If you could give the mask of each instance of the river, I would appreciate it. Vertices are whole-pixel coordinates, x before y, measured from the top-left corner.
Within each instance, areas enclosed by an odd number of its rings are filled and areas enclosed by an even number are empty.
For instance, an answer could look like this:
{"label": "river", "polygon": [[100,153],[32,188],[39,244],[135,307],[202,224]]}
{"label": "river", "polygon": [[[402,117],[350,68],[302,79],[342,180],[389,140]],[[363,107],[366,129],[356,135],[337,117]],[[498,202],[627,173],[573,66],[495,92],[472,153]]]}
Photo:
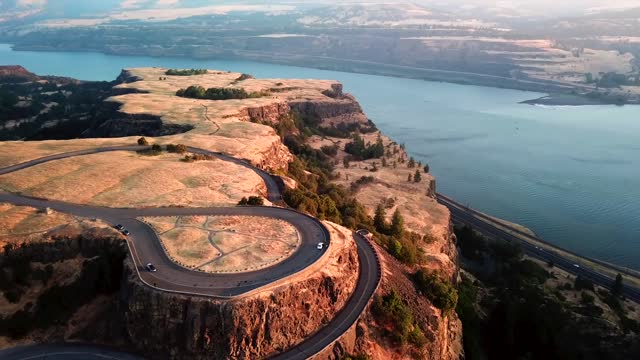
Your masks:
{"label": "river", "polygon": [[116,56],[95,53],[51,52],[15,52],[7,45],[0,45],[0,64],[19,64],[36,73],[65,76],[86,80],[113,80],[124,67],[159,66],[177,68],[206,68],[250,73],[258,77],[334,79],[343,82],[346,91],[355,95],[367,114],[383,132],[400,143],[405,143],[409,152],[417,159],[428,163],[437,179],[438,191],[479,210],[529,227],[541,237],[557,245],[580,254],[640,270],[640,106],[541,107],[517,104],[521,101],[539,97],[538,93],[320,70],[315,69],[242,61]]}

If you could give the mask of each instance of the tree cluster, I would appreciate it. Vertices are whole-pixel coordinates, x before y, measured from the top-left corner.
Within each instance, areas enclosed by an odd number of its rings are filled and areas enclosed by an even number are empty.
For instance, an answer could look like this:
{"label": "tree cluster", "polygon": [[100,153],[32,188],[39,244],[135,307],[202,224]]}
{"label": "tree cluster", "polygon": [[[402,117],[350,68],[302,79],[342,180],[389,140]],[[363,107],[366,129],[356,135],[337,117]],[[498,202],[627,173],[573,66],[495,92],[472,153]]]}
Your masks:
{"label": "tree cluster", "polygon": [[208,71],[205,69],[170,69],[165,72],[165,75],[176,76],[185,76],[198,75],[207,74]]}
{"label": "tree cluster", "polygon": [[375,144],[365,143],[364,139],[358,134],[354,134],[352,138],[352,142],[345,144],[345,152],[352,155],[355,159],[360,160],[365,160],[375,158],[379,158],[384,156],[384,146],[381,138],[378,138]]}
{"label": "tree cluster", "polygon": [[188,98],[212,100],[246,99],[249,98],[257,98],[270,95],[268,92],[261,91],[248,93],[244,88],[210,88],[206,89],[203,87],[194,85],[184,89],[180,89],[176,92],[176,96]]}

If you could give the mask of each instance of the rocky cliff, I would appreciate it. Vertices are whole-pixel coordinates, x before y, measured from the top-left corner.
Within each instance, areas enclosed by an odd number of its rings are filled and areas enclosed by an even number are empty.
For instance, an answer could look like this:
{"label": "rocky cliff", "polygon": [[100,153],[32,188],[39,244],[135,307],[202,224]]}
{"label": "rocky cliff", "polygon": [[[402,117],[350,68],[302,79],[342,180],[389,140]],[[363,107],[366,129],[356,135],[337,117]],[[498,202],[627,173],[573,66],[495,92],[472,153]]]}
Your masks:
{"label": "rocky cliff", "polygon": [[295,345],[330,321],[343,306],[352,292],[357,278],[358,261],[355,243],[344,235],[351,233],[333,228],[332,236],[336,235],[335,249],[325,255],[329,257],[285,282],[267,290],[235,300],[225,301],[156,291],[141,283],[129,258],[125,263],[125,273],[121,287],[118,313],[122,315],[122,323],[132,347],[150,355],[168,355],[174,359],[255,359],[278,353]]}
{"label": "rocky cliff", "polygon": [[364,114],[360,106],[353,96],[349,94],[345,95],[340,92],[338,93],[329,93],[329,96],[325,99],[311,101],[303,100],[293,100],[288,103],[291,109],[307,117],[319,119],[322,125],[326,127],[335,126],[342,123],[367,123],[368,119]]}

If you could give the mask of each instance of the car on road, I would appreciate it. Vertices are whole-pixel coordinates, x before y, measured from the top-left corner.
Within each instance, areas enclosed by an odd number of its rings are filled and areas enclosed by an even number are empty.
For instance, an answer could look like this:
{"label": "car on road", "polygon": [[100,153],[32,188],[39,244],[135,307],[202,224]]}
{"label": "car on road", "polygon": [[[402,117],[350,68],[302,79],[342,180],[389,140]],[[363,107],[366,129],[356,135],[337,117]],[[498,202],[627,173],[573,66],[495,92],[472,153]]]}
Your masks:
{"label": "car on road", "polygon": [[579,268],[580,268],[580,265],[576,264],[573,264],[574,267]]}
{"label": "car on road", "polygon": [[369,240],[372,240],[373,238],[373,234],[368,231],[369,230],[364,229],[360,229],[356,231],[357,234]]}
{"label": "car on road", "polygon": [[317,248],[318,250],[322,250],[324,248],[324,244],[325,243],[321,242],[317,244]]}
{"label": "car on road", "polygon": [[120,224],[116,224],[115,227],[117,230],[123,230],[124,228],[124,226]]}
{"label": "car on road", "polygon": [[147,263],[145,267],[146,267],[146,269],[150,272],[156,272],[157,270],[157,268],[151,263]]}
{"label": "car on road", "polygon": [[128,230],[124,229],[122,232],[123,235],[128,236],[130,235],[130,232]]}

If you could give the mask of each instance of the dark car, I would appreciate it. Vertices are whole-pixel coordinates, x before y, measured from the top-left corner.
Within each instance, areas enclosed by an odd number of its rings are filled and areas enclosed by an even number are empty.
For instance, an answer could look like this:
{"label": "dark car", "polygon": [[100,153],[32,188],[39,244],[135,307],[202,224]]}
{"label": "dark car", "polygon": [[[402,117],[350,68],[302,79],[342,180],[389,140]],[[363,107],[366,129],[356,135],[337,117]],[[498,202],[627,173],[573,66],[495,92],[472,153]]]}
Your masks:
{"label": "dark car", "polygon": [[156,267],[151,263],[147,263],[149,264],[146,264],[146,269],[150,272],[155,272],[157,271]]}
{"label": "dark car", "polygon": [[124,226],[120,224],[116,224],[118,225],[115,225],[115,228],[118,230],[123,230],[124,228]]}
{"label": "dark car", "polygon": [[130,235],[130,232],[128,230],[124,229],[122,232],[123,235],[128,236]]}

